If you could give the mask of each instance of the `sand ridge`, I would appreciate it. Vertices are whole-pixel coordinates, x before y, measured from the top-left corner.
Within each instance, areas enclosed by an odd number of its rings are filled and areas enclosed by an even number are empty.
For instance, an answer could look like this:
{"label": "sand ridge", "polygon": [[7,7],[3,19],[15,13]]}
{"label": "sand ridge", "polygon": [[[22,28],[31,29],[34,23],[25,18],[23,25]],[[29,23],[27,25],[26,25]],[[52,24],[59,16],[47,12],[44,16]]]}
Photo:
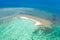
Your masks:
{"label": "sand ridge", "polygon": [[18,17],[31,20],[34,21],[35,21],[35,25],[39,26],[40,25],[45,26],[49,26],[53,23],[48,20],[40,18],[33,16],[20,14],[19,15],[15,15]]}
{"label": "sand ridge", "polygon": [[7,19],[5,20],[16,17],[21,18],[28,19],[34,21],[36,26],[51,26],[49,25],[54,24],[48,20],[40,18],[34,16],[23,14],[16,14],[14,15],[1,18],[0,19],[0,20]]}

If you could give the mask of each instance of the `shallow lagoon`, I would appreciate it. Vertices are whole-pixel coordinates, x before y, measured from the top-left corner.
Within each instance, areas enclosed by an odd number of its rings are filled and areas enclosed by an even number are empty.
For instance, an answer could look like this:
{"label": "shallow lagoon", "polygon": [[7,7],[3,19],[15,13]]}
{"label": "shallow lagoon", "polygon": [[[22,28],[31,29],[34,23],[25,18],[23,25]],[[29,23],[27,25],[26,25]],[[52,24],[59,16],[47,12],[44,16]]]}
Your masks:
{"label": "shallow lagoon", "polygon": [[[1,13],[1,18],[0,18],[0,38],[1,40],[59,40],[60,39],[60,26],[59,23],[58,23],[59,21],[58,22],[56,20],[54,21],[54,19],[51,19],[51,18],[54,18],[56,16],[52,17],[53,14],[48,13],[46,14],[46,12],[43,11],[41,12],[38,10],[33,9],[33,10],[31,8],[27,8],[27,9],[26,8],[20,8],[20,9],[18,8],[18,9],[10,9],[9,7],[8,9],[0,9],[0,13]],[[53,24],[48,27],[44,27],[44,26],[39,26],[39,28],[36,29],[35,27],[38,27],[34,25],[35,22],[31,21],[31,20],[24,20],[24,19],[16,18],[14,17],[14,18],[9,18],[9,19],[6,19],[4,18],[2,19],[2,17],[11,16],[11,15],[16,15],[16,12],[17,14],[22,13],[22,14],[28,14],[29,15],[35,16],[40,18],[46,19],[50,21],[52,21]],[[33,14],[33,13],[39,13],[39,15],[36,14]],[[5,15],[2,14],[7,13]],[[35,11],[36,11],[36,12]],[[11,14],[10,14],[11,13]],[[57,17],[58,18],[58,17]],[[54,22],[53,22],[54,21]],[[56,22],[57,22],[57,23]]]}

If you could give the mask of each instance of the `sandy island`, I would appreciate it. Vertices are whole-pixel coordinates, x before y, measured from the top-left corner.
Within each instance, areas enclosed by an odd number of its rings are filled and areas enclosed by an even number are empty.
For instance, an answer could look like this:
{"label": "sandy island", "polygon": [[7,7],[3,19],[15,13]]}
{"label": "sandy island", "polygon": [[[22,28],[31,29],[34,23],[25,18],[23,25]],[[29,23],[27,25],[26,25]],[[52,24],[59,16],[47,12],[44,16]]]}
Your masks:
{"label": "sandy island", "polygon": [[21,18],[34,21],[35,23],[35,25],[42,25],[42,23],[34,19],[26,17],[27,16],[23,16],[19,17]]}
{"label": "sandy island", "polygon": [[49,21],[44,19],[33,16],[20,14],[16,16],[24,19],[26,19],[34,21],[36,26],[42,25],[43,26],[49,26],[53,23]]}
{"label": "sandy island", "polygon": [[53,23],[48,20],[40,18],[34,16],[22,14],[17,14],[15,15],[9,16],[1,18],[0,19],[0,20],[4,19],[8,19],[12,18],[17,17],[25,19],[34,21],[36,26],[49,26]]}

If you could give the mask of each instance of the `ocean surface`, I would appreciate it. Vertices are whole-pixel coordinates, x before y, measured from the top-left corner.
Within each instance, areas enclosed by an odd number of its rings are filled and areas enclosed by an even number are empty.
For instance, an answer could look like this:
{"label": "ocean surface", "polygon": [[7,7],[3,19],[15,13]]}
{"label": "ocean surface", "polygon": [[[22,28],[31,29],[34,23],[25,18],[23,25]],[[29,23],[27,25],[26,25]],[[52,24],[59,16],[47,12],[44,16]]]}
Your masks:
{"label": "ocean surface", "polygon": [[[52,28],[40,28],[38,30],[36,30],[34,32],[32,32],[32,35],[28,35],[29,37],[32,36],[32,38],[31,38],[32,40],[60,40],[60,0],[0,0],[0,18],[2,18],[2,17],[11,16],[11,15],[16,15],[16,14],[27,14],[32,16],[36,16],[36,17],[42,18],[51,21],[53,24],[50,27],[52,27]],[[4,32],[0,33],[0,35],[2,35],[0,36],[1,39],[3,40],[3,38],[5,38],[8,37],[9,38],[8,35],[10,35],[8,32],[4,37],[4,34],[3,34]],[[3,25],[2,26],[0,25],[1,27],[0,27],[0,32],[1,32],[1,30],[4,30],[5,28],[4,28],[4,25],[6,26],[5,24]],[[15,26],[15,23],[13,27],[17,27]],[[19,32],[18,29],[16,29],[17,31],[16,32],[18,31]],[[49,32],[47,30],[51,30]],[[7,30],[9,30],[10,28],[9,29],[7,28]],[[5,31],[5,34],[7,31]],[[18,20],[17,18],[16,20]],[[14,30],[15,28],[13,28]],[[1,36],[3,36],[2,38]],[[28,25],[26,26],[27,27]],[[18,23],[18,21],[17,22]],[[46,29],[48,29],[46,30]],[[5,37],[5,36],[7,36]],[[14,37],[15,38],[15,36]],[[28,40],[27,38],[26,38]],[[1,20],[0,21],[1,21]],[[9,21],[8,22],[9,22]],[[14,22],[15,22],[15,21]],[[1,22],[0,23],[1,23]],[[7,24],[8,24],[8,23]],[[8,31],[9,32],[9,31]],[[24,36],[23,37],[24,37]],[[8,40],[8,39],[7,39]],[[15,40],[16,40],[16,39]],[[24,39],[23,39],[24,40]]]}

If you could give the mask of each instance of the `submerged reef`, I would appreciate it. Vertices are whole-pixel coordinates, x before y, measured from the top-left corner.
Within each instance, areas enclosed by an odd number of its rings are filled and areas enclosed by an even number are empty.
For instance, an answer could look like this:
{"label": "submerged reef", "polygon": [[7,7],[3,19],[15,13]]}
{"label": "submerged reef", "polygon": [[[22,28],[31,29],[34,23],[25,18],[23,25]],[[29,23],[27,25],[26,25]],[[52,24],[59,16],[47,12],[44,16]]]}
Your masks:
{"label": "submerged reef", "polygon": [[[56,21],[59,17],[57,17],[54,13],[54,15],[47,12],[36,9],[32,8],[2,8],[4,9],[0,9],[0,15],[1,13],[0,20],[0,40],[60,40],[60,27],[59,23],[60,25],[59,21],[60,20]],[[38,24],[40,25],[36,25],[35,25],[37,21],[37,24]],[[4,13],[5,15],[3,15]],[[42,23],[40,24],[38,23]],[[5,13],[6,13],[7,14],[5,14]],[[52,15],[53,15],[53,16],[52,17]]]}

